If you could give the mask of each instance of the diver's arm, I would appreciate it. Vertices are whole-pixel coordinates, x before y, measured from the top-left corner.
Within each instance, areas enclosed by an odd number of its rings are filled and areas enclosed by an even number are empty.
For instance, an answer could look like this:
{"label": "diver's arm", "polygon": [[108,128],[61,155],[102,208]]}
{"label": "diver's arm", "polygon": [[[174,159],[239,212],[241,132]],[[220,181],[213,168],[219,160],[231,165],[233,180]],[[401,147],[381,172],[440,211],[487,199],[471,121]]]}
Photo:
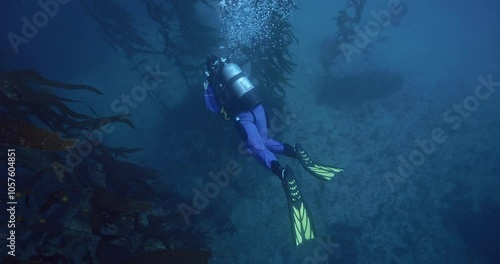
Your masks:
{"label": "diver's arm", "polygon": [[204,95],[205,99],[205,103],[207,107],[211,112],[216,113],[220,113],[221,111],[221,106],[214,91],[213,90],[212,86],[206,81],[204,84],[205,88],[205,92]]}

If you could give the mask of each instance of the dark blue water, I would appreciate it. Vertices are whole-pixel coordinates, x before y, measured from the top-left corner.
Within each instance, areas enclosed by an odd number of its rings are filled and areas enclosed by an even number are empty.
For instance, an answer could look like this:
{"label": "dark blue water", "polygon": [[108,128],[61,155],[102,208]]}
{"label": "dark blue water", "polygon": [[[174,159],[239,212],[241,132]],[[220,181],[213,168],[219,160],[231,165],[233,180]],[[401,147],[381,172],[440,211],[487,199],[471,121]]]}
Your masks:
{"label": "dark blue water", "polygon": [[[500,263],[500,195],[500,118],[500,89],[498,13],[500,6],[496,1],[367,1],[349,40],[340,41],[341,30],[336,23],[341,9],[354,19],[355,9],[341,1],[296,1],[297,9],[283,9],[284,1],[260,1],[256,8],[254,1],[169,1],[148,10],[145,3],[159,4],[163,1],[103,1],[81,0],[8,1],[0,5],[0,70],[3,80],[1,114],[70,137],[88,140],[81,130],[60,131],[37,118],[50,109],[64,116],[65,112],[47,100],[23,105],[11,97],[12,87],[4,77],[7,72],[33,70],[48,79],[65,83],[90,85],[102,91],[102,96],[87,90],[74,90],[28,82],[32,90],[85,102],[65,102],[72,110],[94,117],[127,116],[127,122],[115,122],[109,132],[104,131],[97,147],[61,179],[52,169],[53,161],[63,162],[69,152],[29,148],[22,144],[2,144],[2,152],[15,147],[17,155],[16,257],[22,261],[43,256],[54,263],[119,263],[135,256],[146,263],[208,263],[239,263]],[[308,175],[297,160],[279,156],[281,164],[290,164],[298,176],[304,201],[308,205],[317,238],[297,247],[292,243],[286,197],[279,179],[249,155],[232,122],[227,122],[205,108],[203,97],[205,55],[229,56],[239,63],[272,60],[272,53],[256,52],[273,38],[268,11],[275,11],[293,26],[294,42],[289,46],[274,43],[276,54],[285,49],[293,54],[293,74],[284,74],[293,87],[265,87],[254,78],[260,69],[246,64],[244,69],[267,96],[264,103],[271,125],[270,136],[292,144],[300,142],[317,162],[343,167],[345,171],[326,183]],[[7,185],[3,185],[0,238],[8,242]],[[100,21],[83,7],[90,4],[97,8]],[[258,57],[247,58],[242,45],[248,45]],[[2,243],[1,258],[11,251]],[[165,41],[165,36],[176,43],[175,49]],[[106,33],[113,28],[124,35]],[[162,25],[159,17],[172,19]],[[2,176],[7,169],[6,162],[2,162]],[[49,122],[65,124],[62,119]],[[147,84],[156,87],[146,91]]]}

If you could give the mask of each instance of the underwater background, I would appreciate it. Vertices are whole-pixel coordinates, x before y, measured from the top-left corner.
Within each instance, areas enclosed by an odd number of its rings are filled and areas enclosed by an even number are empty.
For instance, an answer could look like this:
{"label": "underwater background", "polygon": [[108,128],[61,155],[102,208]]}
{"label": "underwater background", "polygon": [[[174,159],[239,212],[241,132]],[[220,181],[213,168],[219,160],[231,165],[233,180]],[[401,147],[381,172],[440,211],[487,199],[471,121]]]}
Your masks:
{"label": "underwater background", "polygon": [[[220,1],[175,0],[47,0],[33,1],[7,0],[0,3],[0,117],[2,189],[0,218],[1,255],[3,263],[73,263],[500,263],[500,66],[498,1],[403,0],[309,1],[264,0]],[[248,154],[233,125],[207,110],[203,100],[204,63],[208,54],[228,57],[242,66],[256,86],[266,93],[265,107],[270,121],[270,135],[275,139],[293,144],[299,141],[316,161],[345,168],[328,183],[309,176],[297,160],[278,156],[283,164],[291,164],[299,178],[301,191],[311,215],[317,237],[297,247],[292,243],[287,201],[280,180]],[[15,149],[15,190],[8,188],[8,149]],[[9,225],[12,214],[8,202],[15,200],[15,228]],[[15,258],[12,243],[9,231],[15,230]],[[228,182],[220,182],[220,175],[230,175]]]}

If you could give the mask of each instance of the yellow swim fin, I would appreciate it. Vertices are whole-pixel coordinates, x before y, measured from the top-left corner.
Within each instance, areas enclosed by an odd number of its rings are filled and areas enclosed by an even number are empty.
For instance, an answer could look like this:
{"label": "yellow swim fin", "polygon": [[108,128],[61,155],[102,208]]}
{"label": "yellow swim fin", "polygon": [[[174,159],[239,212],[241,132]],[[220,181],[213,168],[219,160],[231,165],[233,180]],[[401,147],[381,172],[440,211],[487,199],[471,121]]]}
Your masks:
{"label": "yellow swim fin", "polygon": [[309,240],[314,238],[314,231],[312,225],[311,219],[309,215],[309,211],[304,202],[302,198],[301,193],[298,186],[298,182],[296,177],[291,167],[287,166],[285,169],[284,176],[282,179],[283,185],[287,196],[293,241],[296,246],[302,244],[305,240]]}
{"label": "yellow swim fin", "polygon": [[307,151],[301,145],[297,143],[295,146],[295,150],[298,158],[302,165],[309,173],[318,178],[322,180],[327,181],[331,180],[336,174],[343,172],[344,169],[331,166],[319,164],[314,162],[311,158]]}

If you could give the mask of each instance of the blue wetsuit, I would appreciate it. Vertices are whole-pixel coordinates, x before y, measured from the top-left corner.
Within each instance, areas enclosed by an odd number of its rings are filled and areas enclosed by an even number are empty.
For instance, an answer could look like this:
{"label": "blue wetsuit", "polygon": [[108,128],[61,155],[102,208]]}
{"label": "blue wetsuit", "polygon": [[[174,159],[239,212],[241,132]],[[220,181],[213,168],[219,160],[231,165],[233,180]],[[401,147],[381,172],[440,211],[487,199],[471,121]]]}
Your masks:
{"label": "blue wetsuit", "polygon": [[[274,153],[279,154],[284,154],[284,144],[268,137],[267,121],[265,111],[262,104],[258,104],[255,108],[250,111],[238,114],[234,119],[236,120],[237,124],[246,133],[241,133],[243,138],[247,144],[247,150],[267,167],[270,169],[273,161],[278,161]],[[205,91],[205,102],[207,107],[214,113],[220,113],[222,108],[210,83]]]}

